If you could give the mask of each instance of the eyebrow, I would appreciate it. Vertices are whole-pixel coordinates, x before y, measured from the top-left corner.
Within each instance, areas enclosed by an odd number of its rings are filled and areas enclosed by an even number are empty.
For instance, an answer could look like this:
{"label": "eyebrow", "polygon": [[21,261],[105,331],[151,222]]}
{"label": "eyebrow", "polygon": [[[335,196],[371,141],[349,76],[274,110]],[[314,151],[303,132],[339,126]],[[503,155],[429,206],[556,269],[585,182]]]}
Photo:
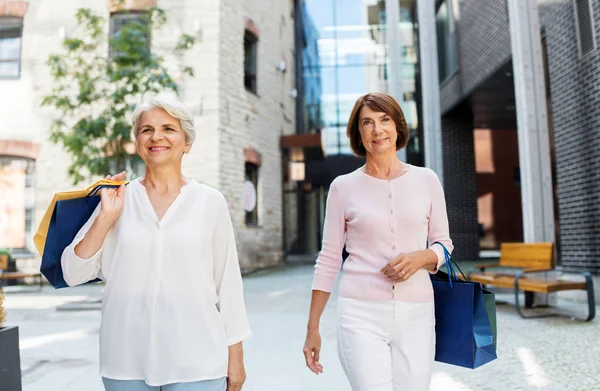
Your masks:
{"label": "eyebrow", "polygon": [[[167,123],[165,124],[163,124],[160,126],[164,128],[169,127],[178,128],[175,124]],[[140,129],[142,129],[146,127],[153,128],[153,126],[149,124],[142,124],[140,127]]]}
{"label": "eyebrow", "polygon": [[[358,120],[361,121],[362,121],[366,119],[371,119],[371,117],[367,116],[363,117],[362,117]],[[380,119],[385,117],[390,115],[384,112],[383,114],[379,116]]]}

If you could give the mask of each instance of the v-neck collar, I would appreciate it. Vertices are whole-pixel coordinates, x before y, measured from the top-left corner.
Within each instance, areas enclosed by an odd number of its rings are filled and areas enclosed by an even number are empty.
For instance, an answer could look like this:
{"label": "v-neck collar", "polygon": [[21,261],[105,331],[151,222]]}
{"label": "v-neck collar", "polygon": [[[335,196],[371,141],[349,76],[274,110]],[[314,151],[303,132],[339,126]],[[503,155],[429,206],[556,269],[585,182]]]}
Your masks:
{"label": "v-neck collar", "polygon": [[166,223],[182,201],[181,201],[185,192],[189,189],[194,179],[189,178],[189,180],[186,184],[182,186],[179,193],[173,201],[168,207],[165,213],[160,220],[150,200],[146,190],[145,186],[141,184],[141,179],[144,177],[140,177],[133,181],[134,186],[140,193],[144,203],[146,204],[146,208],[149,214],[149,215],[156,224],[161,225]]}

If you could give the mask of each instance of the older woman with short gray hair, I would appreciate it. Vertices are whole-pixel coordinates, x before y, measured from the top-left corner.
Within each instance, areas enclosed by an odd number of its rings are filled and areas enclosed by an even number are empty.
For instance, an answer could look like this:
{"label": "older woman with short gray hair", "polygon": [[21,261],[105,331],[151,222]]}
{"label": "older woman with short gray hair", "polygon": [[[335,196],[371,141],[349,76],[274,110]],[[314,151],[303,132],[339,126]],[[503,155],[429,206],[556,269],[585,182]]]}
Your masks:
{"label": "older woman with short gray hair", "polygon": [[[134,109],[132,132],[136,140],[137,152],[145,164],[145,175],[117,189],[103,189],[99,206],[61,256],[65,280],[71,287],[98,278],[105,280],[100,333],[100,372],[106,391],[239,391],[245,379],[242,343],[250,334],[243,296],[243,288],[232,223],[226,201],[220,192],[182,175],[182,158],[189,153],[196,136],[193,117],[181,102],[165,96],[150,94]],[[125,180],[125,173],[121,173],[109,179]]]}

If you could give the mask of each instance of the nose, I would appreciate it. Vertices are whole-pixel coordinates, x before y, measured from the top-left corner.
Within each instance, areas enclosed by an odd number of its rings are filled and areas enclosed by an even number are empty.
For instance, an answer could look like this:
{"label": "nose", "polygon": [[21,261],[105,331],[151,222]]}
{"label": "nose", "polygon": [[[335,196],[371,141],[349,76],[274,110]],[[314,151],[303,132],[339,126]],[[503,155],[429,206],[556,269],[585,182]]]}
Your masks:
{"label": "nose", "polygon": [[373,129],[372,133],[376,135],[377,134],[381,133],[382,131],[381,125],[378,121],[374,121]]}
{"label": "nose", "polygon": [[153,141],[157,141],[162,139],[163,138],[162,131],[160,130],[154,130],[156,131],[152,132],[151,140]]}

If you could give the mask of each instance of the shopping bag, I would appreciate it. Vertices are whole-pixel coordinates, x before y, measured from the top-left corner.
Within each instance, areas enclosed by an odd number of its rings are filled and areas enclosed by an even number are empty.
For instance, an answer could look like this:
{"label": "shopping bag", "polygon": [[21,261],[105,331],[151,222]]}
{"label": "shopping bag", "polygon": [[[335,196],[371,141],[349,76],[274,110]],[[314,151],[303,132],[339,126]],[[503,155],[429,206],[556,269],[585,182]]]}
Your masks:
{"label": "shopping bag", "polygon": [[460,269],[442,244],[435,242],[444,248],[446,259],[446,273],[439,272],[431,276],[434,292],[436,328],[436,350],[435,357],[436,361],[473,369],[496,359],[496,326],[495,299],[493,293],[483,289],[480,283],[468,281],[461,272],[463,279],[459,279],[456,274],[455,268]]}
{"label": "shopping bag", "polygon": [[38,251],[42,257],[40,271],[55,288],[63,288],[68,286],[64,280],[61,264],[61,259],[63,251],[73,240],[81,228],[88,220],[100,202],[99,190],[103,188],[110,187],[115,188],[128,182],[118,181],[101,180],[84,190],[59,193],[55,194],[51,203],[43,218],[34,239]]}

